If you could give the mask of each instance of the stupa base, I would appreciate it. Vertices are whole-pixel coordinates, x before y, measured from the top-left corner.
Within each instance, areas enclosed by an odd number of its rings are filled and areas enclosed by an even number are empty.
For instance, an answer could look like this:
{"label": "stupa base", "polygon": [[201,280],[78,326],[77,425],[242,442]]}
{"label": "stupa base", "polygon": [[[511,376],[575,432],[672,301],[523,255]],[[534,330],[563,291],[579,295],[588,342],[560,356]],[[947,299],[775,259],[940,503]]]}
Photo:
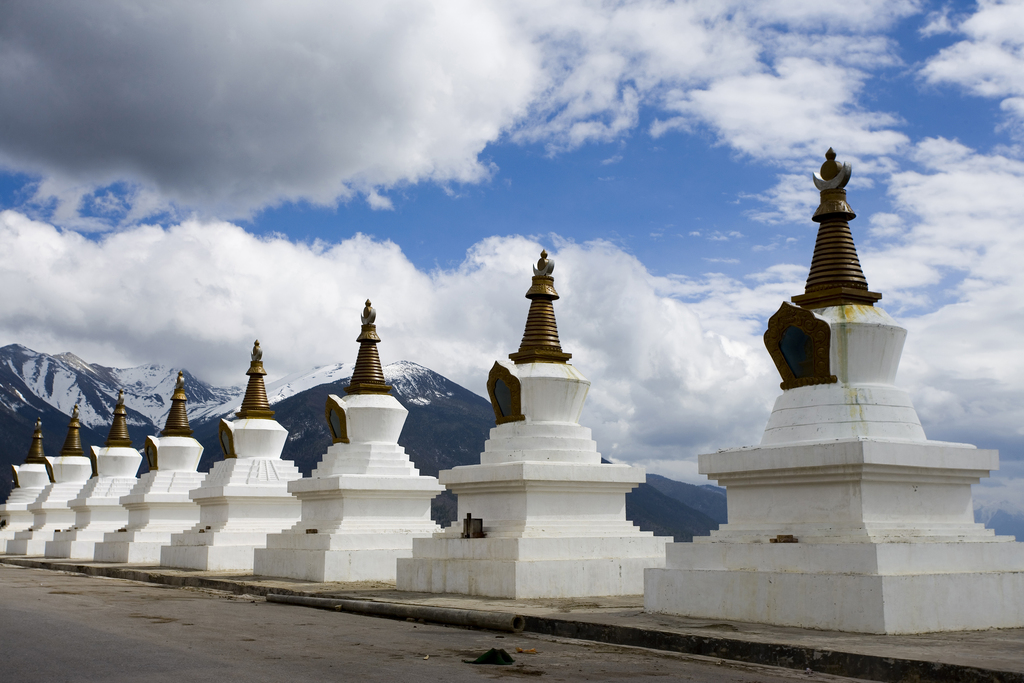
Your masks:
{"label": "stupa base", "polygon": [[[255,549],[263,544],[239,545],[175,545],[163,545],[160,552],[160,565],[165,567],[211,571],[234,571],[251,573],[253,569]],[[187,538],[190,534],[175,535],[175,542],[182,536]]]}
{"label": "stupa base", "polygon": [[159,564],[161,557],[161,548],[171,544],[173,531],[136,531],[113,532],[105,534],[103,542],[96,543],[93,561],[100,562],[144,564]]}
{"label": "stupa base", "polygon": [[484,538],[480,539],[445,538],[414,539],[414,557],[399,559],[397,563],[397,589],[404,591],[462,594],[504,598],[560,598],[635,595],[643,593],[643,573],[646,568],[665,566],[665,545],[670,539],[638,532],[634,535],[615,537]]}
{"label": "stupa base", "polygon": [[[44,556],[46,543],[52,539],[52,533],[38,536],[37,538],[34,534],[32,538],[17,538],[7,541],[5,553],[11,555],[40,556]],[[19,532],[19,534],[23,534],[27,532]]]}
{"label": "stupa base", "polygon": [[417,538],[429,538],[437,528],[434,524],[423,524],[424,530],[418,533],[398,533],[383,531],[376,533],[312,534],[289,533],[275,534],[268,537],[267,548],[256,549],[255,556],[254,573],[258,575],[281,577],[320,582],[331,581],[341,582],[364,581],[394,582],[396,578],[396,563],[399,558],[412,558],[413,541]]}
{"label": "stupa base", "polygon": [[645,571],[644,610],[697,618],[738,621],[860,633],[900,634],[1024,627],[1024,544],[1009,542],[981,543],[862,543],[828,544],[783,543],[769,544],[710,543],[670,544],[667,548],[667,567]]}

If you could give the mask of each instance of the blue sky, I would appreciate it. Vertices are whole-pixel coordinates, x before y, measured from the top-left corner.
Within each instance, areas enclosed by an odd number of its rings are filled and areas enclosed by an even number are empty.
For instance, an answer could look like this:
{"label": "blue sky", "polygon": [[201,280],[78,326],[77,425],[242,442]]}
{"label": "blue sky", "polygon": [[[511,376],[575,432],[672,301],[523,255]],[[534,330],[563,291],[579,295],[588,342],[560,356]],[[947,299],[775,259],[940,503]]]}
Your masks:
{"label": "blue sky", "polygon": [[646,2],[412,3],[249,3],[88,6],[55,12],[44,2],[0,9],[0,237],[3,284],[11,294],[0,305],[0,340],[120,366],[152,362],[183,366],[217,384],[240,382],[236,359],[258,334],[278,375],[350,359],[355,316],[367,295],[379,302],[384,356],[418,361],[480,392],[487,368],[519,343],[530,262],[541,245],[556,257],[562,339],[594,386],[585,416],[606,456],[696,481],[695,454],[757,441],[778,390],[778,379],[760,340],[766,320],[784,299],[801,292],[814,241],[817,195],[809,178],[830,145],[855,169],[848,196],[859,216],[852,226],[869,282],[910,333],[898,381],[910,390],[930,436],[1003,449],[1004,471],[984,495],[1018,500],[1024,488],[1024,376],[1020,216],[1024,211],[1024,8],[1019,2]]}

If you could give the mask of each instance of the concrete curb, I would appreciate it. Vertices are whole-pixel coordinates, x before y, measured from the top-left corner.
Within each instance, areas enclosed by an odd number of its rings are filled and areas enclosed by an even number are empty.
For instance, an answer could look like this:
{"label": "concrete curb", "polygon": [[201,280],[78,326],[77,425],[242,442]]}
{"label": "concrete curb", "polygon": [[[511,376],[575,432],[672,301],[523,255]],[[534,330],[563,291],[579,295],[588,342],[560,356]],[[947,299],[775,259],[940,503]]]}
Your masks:
{"label": "concrete curb", "polygon": [[[711,657],[728,660],[824,673],[841,676],[887,682],[915,681],[941,683],[1024,683],[1024,673],[916,660],[712,636],[702,636],[641,628],[526,615],[525,631],[551,636]],[[179,587],[192,587],[265,597],[268,593],[309,597],[324,597],[311,592],[258,585],[239,580],[177,575],[116,566],[100,566],[5,556],[0,556],[0,564],[108,577]],[[440,610],[460,611],[453,608],[433,608]]]}

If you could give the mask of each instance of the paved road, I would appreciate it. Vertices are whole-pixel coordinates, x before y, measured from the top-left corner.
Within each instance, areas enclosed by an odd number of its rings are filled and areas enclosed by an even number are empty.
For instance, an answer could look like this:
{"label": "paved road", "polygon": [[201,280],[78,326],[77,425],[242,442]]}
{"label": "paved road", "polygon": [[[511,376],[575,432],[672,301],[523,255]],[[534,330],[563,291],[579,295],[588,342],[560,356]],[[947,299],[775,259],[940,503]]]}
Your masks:
{"label": "paved road", "polygon": [[[706,658],[527,635],[497,635],[491,632],[383,619],[269,603],[262,599],[0,565],[0,681],[137,683],[201,681],[232,682],[416,681],[421,680],[466,681],[532,678],[547,681],[679,680],[709,682],[848,681],[852,679],[712,660]],[[513,653],[515,666],[475,666],[461,663],[495,646]],[[537,650],[537,654],[514,654],[517,647]]]}

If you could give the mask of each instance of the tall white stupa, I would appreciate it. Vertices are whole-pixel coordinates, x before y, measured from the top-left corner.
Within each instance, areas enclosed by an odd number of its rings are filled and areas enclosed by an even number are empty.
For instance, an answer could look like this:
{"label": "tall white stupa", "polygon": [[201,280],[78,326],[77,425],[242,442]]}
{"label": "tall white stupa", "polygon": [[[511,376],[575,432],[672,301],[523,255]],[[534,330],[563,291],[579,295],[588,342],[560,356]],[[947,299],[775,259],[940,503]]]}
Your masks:
{"label": "tall white stupa", "polygon": [[380,341],[375,324],[376,313],[368,299],[362,312],[358,354],[350,383],[343,398],[333,395],[328,398],[325,412],[333,442],[310,477],[292,481],[287,489],[302,502],[302,519],[286,532],[269,535],[266,549],[256,549],[254,574],[318,581],[394,581],[398,557],[412,557],[413,538],[428,538],[441,529],[431,520],[431,500],[444,489],[435,477],[421,476],[398,441],[408,412],[389,392],[391,387],[386,384],[376,346]]}
{"label": "tall white stupa", "polygon": [[170,544],[172,534],[183,532],[199,522],[200,507],[188,496],[190,491],[199,487],[207,473],[196,472],[203,452],[203,446],[193,438],[186,411],[186,397],[183,372],[179,372],[166,423],[160,437],[148,436],[144,450],[150,471],[140,477],[129,493],[121,497],[120,503],[128,512],[127,523],[116,531],[106,533],[102,542],[95,545],[94,561],[109,562],[159,564],[162,546]]}
{"label": "tall white stupa", "polygon": [[645,610],[701,618],[745,621],[843,631],[892,634],[1024,626],[1024,546],[974,523],[971,486],[998,467],[998,453],[967,444],[928,441],[908,394],[894,384],[907,331],[875,304],[882,296],[868,290],[848,224],[855,216],[844,191],[852,170],[848,164],[839,164],[832,149],[814,180],[822,199],[813,219],[820,225],[805,293],[785,303],[771,318],[763,340],[784,382],[759,446],[725,450],[699,457],[699,471],[727,488],[728,523],[709,536],[667,546],[667,567],[646,571]]}
{"label": "tall white stupa", "polygon": [[120,392],[115,406],[112,424],[103,448],[91,446],[92,476],[76,497],[69,502],[69,506],[75,513],[75,522],[71,528],[56,532],[52,541],[48,541],[45,546],[45,557],[93,560],[96,543],[102,541],[105,533],[116,530],[127,522],[128,512],[120,503],[120,498],[131,490],[137,481],[136,475],[142,460],[141,454],[131,446],[131,439],[127,430],[127,414],[122,390]]}
{"label": "tall white stupa", "polygon": [[7,554],[34,555],[43,555],[46,542],[52,540],[55,532],[73,526],[77,515],[68,505],[78,495],[92,474],[92,464],[82,448],[80,433],[79,408],[75,404],[65,440],[59,456],[54,457],[46,456],[51,476],[51,483],[44,487],[37,498],[26,507],[33,515],[32,525],[28,529],[16,532],[13,539],[7,542],[6,550]]}
{"label": "tall white stupa", "polygon": [[247,572],[253,569],[254,549],[265,547],[268,534],[279,532],[300,520],[301,503],[288,492],[287,483],[302,476],[293,462],[280,459],[289,432],[273,419],[262,378],[266,375],[262,361],[262,350],[256,340],[251,356],[248,385],[236,421],[221,420],[219,437],[225,459],[217,463],[205,477],[200,487],[191,491],[188,496],[200,506],[199,522],[189,530],[171,535],[171,543],[162,547],[160,561],[161,566],[208,570],[230,570]]}
{"label": "tall white stupa", "polygon": [[644,569],[664,565],[664,546],[668,540],[637,529],[625,516],[625,494],[646,480],[643,468],[603,463],[589,430],[578,423],[590,382],[568,362],[571,356],[561,350],[552,302],[559,297],[554,288],[553,263],[543,251],[526,297],[532,301],[520,350],[492,366],[486,386],[497,418],[478,465],[464,466],[440,472],[439,481],[458,495],[458,521],[432,539],[414,539],[412,559],[398,559],[398,590],[454,593],[513,598],[552,598],[641,594]]}
{"label": "tall white stupa", "polygon": [[33,514],[27,507],[38,498],[42,491],[51,481],[50,467],[43,453],[41,420],[37,418],[31,445],[24,464],[20,465],[12,465],[14,488],[5,503],[0,508],[0,552],[6,552],[6,543],[13,539],[16,532],[29,529],[33,521]]}

